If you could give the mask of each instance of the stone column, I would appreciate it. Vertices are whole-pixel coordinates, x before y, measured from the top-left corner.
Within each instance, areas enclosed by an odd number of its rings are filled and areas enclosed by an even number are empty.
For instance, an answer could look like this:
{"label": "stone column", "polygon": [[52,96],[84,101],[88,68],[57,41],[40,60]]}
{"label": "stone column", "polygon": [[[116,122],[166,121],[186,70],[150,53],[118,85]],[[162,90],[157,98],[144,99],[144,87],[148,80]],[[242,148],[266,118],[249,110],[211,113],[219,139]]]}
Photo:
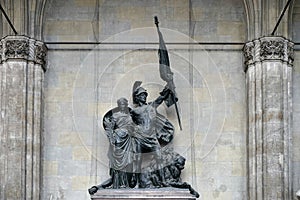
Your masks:
{"label": "stone column", "polygon": [[244,48],[244,52],[246,60],[246,79],[248,106],[247,147],[248,145],[248,199],[255,200],[277,200],[288,200],[292,199],[291,192],[291,165],[290,163],[292,107],[292,73],[293,51],[293,43],[282,37],[262,37],[245,44]]}
{"label": "stone column", "polygon": [[0,91],[1,95],[0,100],[0,199],[12,200],[19,199],[35,200],[40,199],[41,175],[41,139],[42,135],[43,97],[43,84],[45,68],[45,60],[47,48],[43,43],[25,36],[8,36],[0,40]]}

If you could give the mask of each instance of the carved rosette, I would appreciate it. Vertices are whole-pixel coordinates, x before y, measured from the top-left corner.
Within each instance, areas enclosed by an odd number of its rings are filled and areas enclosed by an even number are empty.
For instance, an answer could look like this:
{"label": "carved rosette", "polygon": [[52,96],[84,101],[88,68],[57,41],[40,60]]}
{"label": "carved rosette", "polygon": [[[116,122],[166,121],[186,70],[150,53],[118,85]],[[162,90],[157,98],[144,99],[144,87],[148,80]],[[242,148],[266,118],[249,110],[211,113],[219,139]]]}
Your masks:
{"label": "carved rosette", "polygon": [[264,37],[248,42],[244,45],[243,52],[244,52],[245,62],[246,66],[253,64],[256,62],[262,62],[266,60],[280,60],[289,64],[292,65],[294,58],[294,44],[288,40],[282,37]]}
{"label": "carved rosette", "polygon": [[40,64],[45,72],[46,68],[46,64],[47,48],[43,42],[30,38],[26,36],[7,36],[0,41],[0,61],[1,63],[10,59],[21,59],[34,62],[36,64]]}

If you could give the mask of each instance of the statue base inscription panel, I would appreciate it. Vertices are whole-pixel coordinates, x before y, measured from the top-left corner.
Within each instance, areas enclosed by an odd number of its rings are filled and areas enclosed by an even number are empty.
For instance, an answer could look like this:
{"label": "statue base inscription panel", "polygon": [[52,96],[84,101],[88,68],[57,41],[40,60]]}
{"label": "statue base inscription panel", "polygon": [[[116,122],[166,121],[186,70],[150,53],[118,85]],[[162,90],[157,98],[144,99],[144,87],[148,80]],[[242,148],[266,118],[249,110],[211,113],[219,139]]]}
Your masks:
{"label": "statue base inscription panel", "polygon": [[91,195],[91,200],[109,200],[114,199],[121,200],[125,199],[146,200],[172,199],[173,200],[194,200],[197,198],[192,195],[191,195],[189,190],[188,189],[168,188],[161,188],[157,189],[105,189],[99,190],[93,195]]}

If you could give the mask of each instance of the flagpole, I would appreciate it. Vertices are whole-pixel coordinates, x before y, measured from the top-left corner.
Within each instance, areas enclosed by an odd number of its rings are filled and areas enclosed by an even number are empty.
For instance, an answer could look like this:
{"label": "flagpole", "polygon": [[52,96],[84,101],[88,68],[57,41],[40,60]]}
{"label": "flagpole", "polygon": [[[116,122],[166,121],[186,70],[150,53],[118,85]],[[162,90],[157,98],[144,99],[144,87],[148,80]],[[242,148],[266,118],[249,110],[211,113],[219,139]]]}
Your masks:
{"label": "flagpole", "polygon": [[174,102],[176,112],[177,114],[178,123],[181,131],[182,131],[181,118],[180,120],[179,112],[177,104],[175,97],[175,95],[171,95],[173,96],[173,99],[175,103]]}
{"label": "flagpole", "polygon": [[[157,16],[154,16],[154,21],[156,25],[158,34],[159,36],[159,52],[161,51],[165,51],[164,55],[165,55],[164,59],[162,59],[162,55],[161,54],[159,58],[160,60],[160,75],[163,80],[167,82],[167,86],[168,86],[172,93],[169,95],[172,95],[172,99],[174,103],[178,121],[178,123],[181,131],[182,129],[181,121],[180,117],[176,99],[175,86],[173,81],[173,74],[170,69],[169,62],[168,54],[163,40],[162,35],[160,32],[158,24],[159,24]],[[161,65],[163,65],[166,67],[168,67],[168,69],[164,68],[164,72],[163,70],[162,72]],[[165,49],[161,49],[161,47],[163,44]],[[161,63],[161,60],[162,60],[167,63]],[[171,76],[172,77],[170,80],[169,76]]]}

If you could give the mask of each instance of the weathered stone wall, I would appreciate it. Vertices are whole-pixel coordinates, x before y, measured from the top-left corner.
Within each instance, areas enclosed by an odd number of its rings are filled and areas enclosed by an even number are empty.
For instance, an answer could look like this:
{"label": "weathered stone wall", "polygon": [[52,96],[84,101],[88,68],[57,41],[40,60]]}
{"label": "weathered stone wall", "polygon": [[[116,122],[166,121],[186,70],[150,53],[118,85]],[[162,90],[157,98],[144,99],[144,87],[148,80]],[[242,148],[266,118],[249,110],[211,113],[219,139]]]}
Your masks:
{"label": "weathered stone wall", "polygon": [[[101,119],[105,112],[116,105],[117,98],[123,96],[130,98],[133,80],[142,80],[148,84],[147,88],[150,93],[150,100],[154,98],[159,90],[148,82],[148,78],[136,73],[130,78],[129,73],[135,66],[131,67],[124,72],[119,72],[117,80],[115,74],[107,73],[101,78],[102,82],[98,82],[97,72],[92,64],[92,73],[78,75],[67,66],[73,66],[80,70],[80,65],[74,64],[77,60],[80,64],[80,56],[85,57],[84,53],[71,52],[73,54],[60,59],[63,64],[51,65],[48,75],[55,78],[47,81],[45,124],[45,186],[54,186],[54,192],[49,189],[45,191],[56,194],[58,186],[63,190],[70,188],[77,190],[83,190],[81,194],[85,194],[87,186],[105,180],[108,176],[108,161],[106,157],[108,144],[101,125]],[[186,181],[192,182],[192,163],[196,169],[196,186],[202,193],[207,192],[210,196],[214,190],[216,196],[221,195],[226,190],[227,194],[222,195],[237,195],[245,191],[245,163],[246,159],[245,152],[245,115],[244,110],[245,106],[244,85],[244,75],[240,65],[241,54],[237,52],[229,52],[225,54],[218,52],[210,52],[209,56],[214,57],[214,61],[218,62],[218,69],[222,71],[221,75],[214,69],[207,71],[205,77],[194,76],[198,78],[216,80],[224,79],[224,82],[207,85],[199,80],[199,86],[193,89],[196,111],[192,114],[189,102],[185,95],[192,95],[186,89],[187,84],[178,87],[178,92],[181,102],[183,124],[183,133],[178,130],[173,108],[168,111],[177,130],[174,142],[175,147],[189,160],[183,176]],[[191,164],[191,134],[193,134],[195,158]],[[191,133],[191,114],[198,117],[194,121],[195,130]],[[54,53],[50,51],[49,57],[59,57],[60,51]],[[227,64],[221,63],[227,56],[232,58]],[[146,55],[150,52],[138,52],[138,54]],[[156,56],[156,52],[152,52],[150,56]],[[97,88],[96,84],[100,84],[102,88]],[[164,84],[158,79],[156,83]],[[91,157],[96,163],[91,163]],[[119,79],[121,83],[115,85]],[[150,70],[156,70],[152,66]],[[233,70],[238,72],[232,74]],[[182,65],[177,67],[186,67]],[[200,57],[205,60],[204,56]]]}
{"label": "weathered stone wall", "polygon": [[[89,199],[87,188],[108,178],[108,160],[106,156],[108,142],[101,124],[104,113],[116,105],[117,98],[124,96],[131,101],[131,88],[134,80],[142,80],[150,94],[149,99],[154,99],[165,83],[159,79],[157,64],[157,35],[153,22],[153,15],[159,16],[160,26],[168,46],[180,103],[180,108],[183,124],[183,131],[178,130],[174,109],[163,106],[158,110],[173,122],[176,128],[176,134],[172,146],[188,159],[183,175],[183,180],[191,183],[200,193],[203,199],[247,199],[246,191],[251,191],[246,178],[247,160],[246,152],[247,134],[251,132],[246,129],[247,98],[242,54],[241,45],[194,45],[194,40],[202,42],[245,42],[249,40],[258,39],[270,33],[286,1],[268,0],[124,0],[27,0],[7,1],[1,0],[2,5],[21,36],[5,37],[14,33],[4,18],[0,14],[0,61],[0,88],[1,92],[0,141],[0,199]],[[275,35],[287,37],[296,43],[295,58],[293,69],[289,74],[293,73],[293,81],[287,83],[285,79],[280,83],[276,84],[272,81],[278,73],[266,73],[265,94],[277,96],[277,92],[286,97],[285,91],[280,92],[282,85],[290,87],[292,82],[293,110],[292,142],[288,146],[285,139],[284,147],[290,147],[292,152],[292,163],[284,162],[285,166],[292,167],[292,177],[281,173],[290,173],[278,165],[273,176],[268,173],[261,174],[269,182],[265,188],[266,196],[271,195],[273,199],[284,190],[292,190],[292,196],[300,188],[299,119],[299,83],[300,1],[292,1],[293,9],[288,11],[282,20]],[[282,145],[282,140],[266,141],[264,172],[271,170],[273,161],[280,164],[287,157],[266,156],[269,150],[273,152],[272,145]],[[48,42],[50,52],[48,65],[50,69],[46,74],[46,109],[43,115],[43,76],[46,68],[39,58],[46,55],[42,52],[47,49],[37,39]],[[277,108],[286,105],[286,98],[274,100],[269,96],[263,104],[278,103]],[[51,42],[101,42],[101,45],[75,44],[51,44]],[[5,42],[17,38],[29,42],[30,46]],[[276,124],[284,123],[284,138],[289,130],[289,123],[285,119]],[[265,123],[267,132],[273,128],[273,124]],[[292,187],[285,187],[289,182],[293,180]],[[264,65],[269,71],[273,64]],[[260,188],[260,184],[254,183],[255,188]],[[283,178],[285,183],[277,185]],[[276,131],[283,131],[278,125]],[[41,154],[41,143],[44,149]],[[258,75],[257,84],[261,80]],[[291,199],[288,194],[285,199]],[[275,179],[284,176],[281,180]]]}
{"label": "weathered stone wall", "polygon": [[71,0],[61,1],[54,0],[46,2],[46,11],[43,37],[47,41],[101,41],[121,32],[136,28],[153,27],[153,16],[157,15],[161,24],[165,28],[177,31],[187,35],[192,35],[197,41],[230,42],[244,42],[246,37],[245,29],[246,27],[245,23],[243,3],[237,0],[222,0],[221,2],[216,0],[202,0],[198,1],[194,0],[170,0],[160,0],[146,1],[134,0],[118,1],[114,0],[110,1],[102,0],[97,1],[95,0]]}
{"label": "weathered stone wall", "polygon": [[[194,40],[202,42],[245,42],[246,35],[243,4],[236,0],[166,1],[103,1],[87,0],[47,1],[43,37],[46,42],[65,41],[103,41],[107,44],[97,45],[60,45],[49,44],[48,67],[45,85],[45,123],[43,191],[43,199],[85,199],[89,197],[87,190],[90,186],[100,183],[108,178],[107,140],[102,127],[102,117],[108,110],[116,106],[116,99],[123,96],[131,100],[131,89],[135,80],[142,80],[149,93],[148,100],[153,100],[165,84],[159,77],[158,68],[157,46],[158,39],[153,20],[154,15],[159,16],[160,26],[169,50],[171,65],[180,102],[180,107],[184,131],[179,130],[173,107],[169,108],[162,106],[159,111],[169,117],[176,128],[175,138],[172,144],[177,152],[188,158],[182,178],[191,184],[201,194],[203,199],[246,199],[246,115],[245,76],[243,66],[242,46],[205,45],[187,45]],[[183,43],[177,45],[167,43]],[[99,11],[99,17],[94,13]]]}

